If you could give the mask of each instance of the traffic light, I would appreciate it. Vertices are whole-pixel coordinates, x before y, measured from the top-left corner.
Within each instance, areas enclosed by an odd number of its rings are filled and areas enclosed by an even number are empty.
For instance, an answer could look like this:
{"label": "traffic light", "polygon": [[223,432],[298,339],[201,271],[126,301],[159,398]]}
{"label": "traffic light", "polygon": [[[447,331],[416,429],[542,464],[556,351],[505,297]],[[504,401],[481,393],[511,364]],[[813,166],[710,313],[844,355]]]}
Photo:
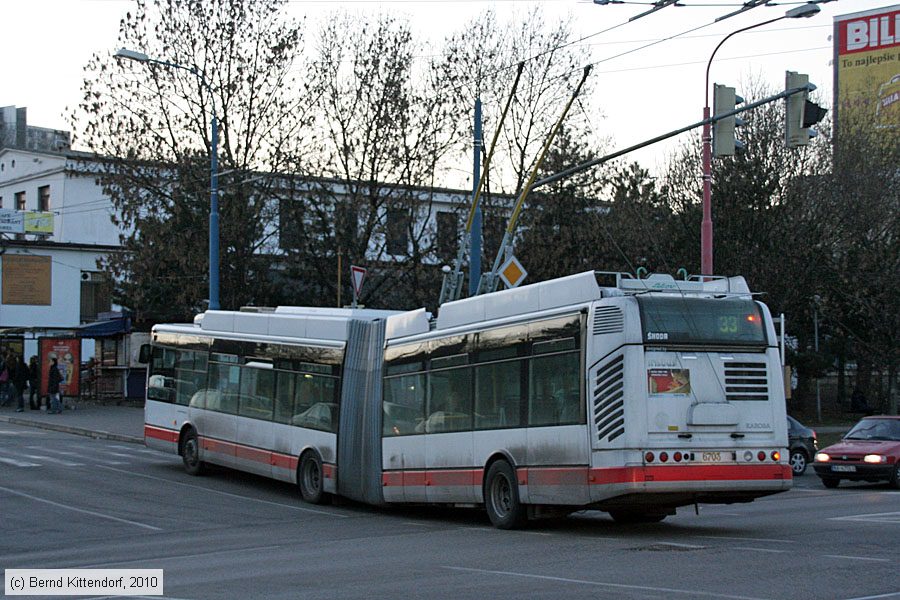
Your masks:
{"label": "traffic light", "polygon": [[786,98],[785,121],[785,143],[787,148],[794,148],[807,145],[810,139],[818,134],[811,127],[823,119],[828,111],[808,99],[809,92],[816,89],[815,85],[809,83],[809,75],[786,71],[785,91],[797,88],[805,88],[803,92],[790,95]]}
{"label": "traffic light", "polygon": [[[735,128],[744,124],[743,120],[735,116],[731,116],[713,122],[713,155],[718,157],[734,155],[736,150],[743,150],[744,144],[735,139]],[[714,84],[714,116],[733,111],[736,105],[745,101],[741,97],[736,95],[735,89],[719,84]]]}

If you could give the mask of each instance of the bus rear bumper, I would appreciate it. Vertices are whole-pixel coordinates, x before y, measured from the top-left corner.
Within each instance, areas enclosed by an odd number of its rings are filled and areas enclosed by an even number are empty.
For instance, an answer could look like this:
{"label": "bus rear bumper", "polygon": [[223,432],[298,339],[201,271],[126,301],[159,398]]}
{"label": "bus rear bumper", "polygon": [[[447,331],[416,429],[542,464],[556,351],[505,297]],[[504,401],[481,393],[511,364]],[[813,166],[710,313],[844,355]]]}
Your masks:
{"label": "bus rear bumper", "polygon": [[636,497],[646,496],[646,503],[667,503],[677,497],[688,498],[679,505],[691,504],[695,502],[716,503],[746,502],[758,497],[789,490],[792,485],[792,474],[789,464],[769,464],[765,465],[699,465],[641,466],[591,469],[589,480],[591,488],[591,499],[593,503],[617,502],[620,498],[629,497],[633,503]]}

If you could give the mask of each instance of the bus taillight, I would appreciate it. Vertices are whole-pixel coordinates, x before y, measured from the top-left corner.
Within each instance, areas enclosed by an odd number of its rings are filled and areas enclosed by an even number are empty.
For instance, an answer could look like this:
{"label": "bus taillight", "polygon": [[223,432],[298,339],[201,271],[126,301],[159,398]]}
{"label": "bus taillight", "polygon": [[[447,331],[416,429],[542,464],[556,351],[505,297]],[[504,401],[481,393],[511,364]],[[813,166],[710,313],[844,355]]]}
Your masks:
{"label": "bus taillight", "polygon": [[758,460],[760,461],[764,461],[766,457],[766,455],[764,451],[759,451],[757,455]]}
{"label": "bus taillight", "polygon": [[771,456],[772,460],[776,462],[778,462],[779,461],[781,457],[780,452],[776,450],[777,451],[772,451]]}
{"label": "bus taillight", "polygon": [[667,462],[668,458],[668,453],[666,452],[661,452],[659,456],[661,462]]}
{"label": "bus taillight", "polygon": [[682,459],[682,454],[679,452],[675,452],[673,456],[675,462],[680,462]]}
{"label": "bus taillight", "polygon": [[645,455],[645,461],[649,463],[649,462],[653,462],[653,461],[655,457],[653,452],[647,452]]}

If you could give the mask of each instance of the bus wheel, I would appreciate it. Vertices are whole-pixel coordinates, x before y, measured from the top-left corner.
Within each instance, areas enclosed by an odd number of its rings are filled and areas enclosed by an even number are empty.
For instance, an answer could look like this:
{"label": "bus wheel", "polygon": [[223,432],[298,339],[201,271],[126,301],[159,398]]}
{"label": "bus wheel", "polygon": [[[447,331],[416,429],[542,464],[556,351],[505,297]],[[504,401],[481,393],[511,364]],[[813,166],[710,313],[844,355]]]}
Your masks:
{"label": "bus wheel", "polygon": [[196,476],[201,475],[204,470],[204,464],[199,457],[199,443],[196,430],[191,428],[186,433],[182,445],[182,457],[185,470],[189,475]]}
{"label": "bus wheel", "polygon": [[527,518],[526,508],[519,500],[517,480],[513,469],[509,463],[504,460],[498,460],[492,464],[487,473],[485,480],[485,507],[490,520],[495,527],[502,529],[512,529],[520,527],[526,522]]}
{"label": "bus wheel", "polygon": [[649,513],[619,510],[611,510],[608,514],[618,523],[628,524],[657,523],[663,521],[668,515],[656,513]]}
{"label": "bus wheel", "polygon": [[322,504],[327,502],[329,496],[323,490],[323,473],[321,461],[316,453],[311,451],[306,451],[301,457],[298,469],[298,483],[303,500],[312,504]]}

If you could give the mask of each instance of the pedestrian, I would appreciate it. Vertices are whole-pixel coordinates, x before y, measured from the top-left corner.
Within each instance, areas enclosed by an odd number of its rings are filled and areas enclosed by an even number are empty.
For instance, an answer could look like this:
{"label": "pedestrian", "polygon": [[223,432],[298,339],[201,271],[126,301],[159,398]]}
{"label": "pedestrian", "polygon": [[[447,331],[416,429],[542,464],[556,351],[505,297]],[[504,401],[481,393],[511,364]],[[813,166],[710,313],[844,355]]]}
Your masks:
{"label": "pedestrian", "polygon": [[28,367],[21,356],[13,354],[11,358],[13,368],[10,377],[17,402],[17,412],[24,412],[24,393],[29,377],[29,372]]}
{"label": "pedestrian", "polygon": [[48,392],[50,399],[50,407],[49,414],[57,414],[61,413],[60,394],[60,384],[62,380],[62,376],[58,368],[58,359],[53,357],[48,372]]}
{"label": "pedestrian", "polygon": [[8,357],[8,353],[5,349],[0,356],[0,406],[6,406],[9,402],[9,376],[10,374],[7,361]]}
{"label": "pedestrian", "polygon": [[41,406],[41,399],[39,387],[40,375],[40,368],[37,356],[32,356],[30,359],[28,369],[29,399],[29,407],[33,410],[40,410]]}

